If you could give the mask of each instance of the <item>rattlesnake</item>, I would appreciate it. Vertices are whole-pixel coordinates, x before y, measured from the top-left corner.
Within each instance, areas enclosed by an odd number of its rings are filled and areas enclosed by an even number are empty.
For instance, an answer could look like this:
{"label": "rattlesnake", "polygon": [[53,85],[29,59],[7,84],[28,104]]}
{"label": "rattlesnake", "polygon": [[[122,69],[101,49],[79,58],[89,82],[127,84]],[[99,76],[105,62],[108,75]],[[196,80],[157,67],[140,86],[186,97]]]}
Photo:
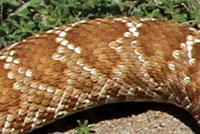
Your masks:
{"label": "rattlesnake", "polygon": [[75,23],[45,31],[13,44],[5,48],[0,51],[0,133],[5,134],[10,134],[27,133],[37,128],[41,127],[67,115],[93,107],[105,104],[119,102],[132,101],[136,102],[145,101],[162,102],[174,104],[189,111],[200,125],[200,78],[200,55],[200,31],[192,27],[187,26],[171,21],[157,20],[146,18],[124,17],[116,18],[99,18],[88,21],[80,21]]}

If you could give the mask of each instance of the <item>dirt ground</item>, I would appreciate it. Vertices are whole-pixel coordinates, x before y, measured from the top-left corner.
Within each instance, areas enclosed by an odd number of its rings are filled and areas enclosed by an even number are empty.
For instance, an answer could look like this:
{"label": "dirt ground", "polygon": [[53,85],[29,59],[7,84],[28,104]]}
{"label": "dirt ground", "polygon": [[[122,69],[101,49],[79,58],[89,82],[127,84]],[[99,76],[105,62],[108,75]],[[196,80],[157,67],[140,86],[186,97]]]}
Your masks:
{"label": "dirt ground", "polygon": [[56,122],[38,130],[31,134],[73,134],[77,131],[73,128],[77,127],[77,119],[84,120],[86,119],[89,120],[89,124],[93,126],[95,134],[200,134],[200,129],[195,121],[190,114],[183,110],[175,106],[161,103],[124,103],[120,104],[115,104],[102,106],[76,114],[70,116]]}

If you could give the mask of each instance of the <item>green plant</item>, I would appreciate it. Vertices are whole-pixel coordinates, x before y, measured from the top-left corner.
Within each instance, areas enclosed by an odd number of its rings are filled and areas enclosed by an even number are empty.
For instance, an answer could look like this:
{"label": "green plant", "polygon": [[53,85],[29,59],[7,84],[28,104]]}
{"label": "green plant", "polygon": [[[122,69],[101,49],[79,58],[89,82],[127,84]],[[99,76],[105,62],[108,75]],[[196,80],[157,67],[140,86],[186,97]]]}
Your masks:
{"label": "green plant", "polygon": [[36,33],[40,31],[43,31],[51,28],[57,26],[70,23],[76,21],[83,19],[89,19],[98,17],[115,16],[123,16],[121,15],[128,16],[127,11],[129,4],[125,3],[120,0],[42,0],[44,1],[38,0],[28,0],[24,1],[20,0],[2,0],[0,8],[1,8],[0,38],[0,47],[10,44],[16,41],[20,40]]}
{"label": "green plant", "polygon": [[142,2],[140,1],[134,1],[133,4],[135,12],[135,15],[138,17],[143,17],[145,16],[153,18],[157,18],[167,20],[173,20],[179,22],[185,23],[189,25],[193,25],[193,26],[199,23],[200,23],[200,4],[196,1],[198,0],[159,0],[161,1],[156,3],[151,1],[146,0],[142,0]]}
{"label": "green plant", "polygon": [[82,123],[79,119],[77,122],[79,126],[79,127],[76,128],[76,131],[78,131],[74,134],[90,134],[94,133],[94,128],[93,127],[88,125],[88,120],[86,120],[83,122]]}
{"label": "green plant", "polygon": [[4,46],[32,35],[40,31],[44,31],[53,27],[77,21],[83,19],[90,19],[98,17],[125,16],[135,15],[137,17],[150,17],[168,20],[173,20],[185,23],[194,26],[200,23],[200,4],[195,0],[160,0],[159,2],[155,2],[155,0],[119,0],[42,0],[1,0],[0,5],[0,48]]}
{"label": "green plant", "polygon": [[154,2],[155,0],[132,0],[127,1],[117,0],[42,0],[1,0],[0,5],[0,48],[4,46],[32,35],[40,31],[44,31],[53,27],[69,23],[83,19],[90,19],[98,17],[127,16],[134,15],[138,17],[144,17],[144,16],[162,19],[169,20],[173,20],[185,23],[194,26],[200,23],[200,6],[197,0],[160,0],[160,2]]}

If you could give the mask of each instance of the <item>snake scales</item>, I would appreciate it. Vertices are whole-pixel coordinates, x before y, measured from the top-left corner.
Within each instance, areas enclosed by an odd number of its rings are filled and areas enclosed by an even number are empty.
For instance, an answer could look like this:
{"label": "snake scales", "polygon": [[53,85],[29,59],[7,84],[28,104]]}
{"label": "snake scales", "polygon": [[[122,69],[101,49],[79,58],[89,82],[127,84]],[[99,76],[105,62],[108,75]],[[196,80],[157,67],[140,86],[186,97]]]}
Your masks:
{"label": "snake scales", "polygon": [[190,112],[200,125],[200,63],[200,31],[194,28],[170,21],[156,20],[144,18],[124,17],[120,18],[112,18],[96,19],[88,21],[81,21],[68,25],[42,32],[5,48],[0,51],[0,133],[5,134],[10,134],[27,133],[37,128],[41,127],[67,115],[93,107],[104,104],[117,102],[132,101],[138,102],[143,101],[149,101],[171,103],[183,108]]}

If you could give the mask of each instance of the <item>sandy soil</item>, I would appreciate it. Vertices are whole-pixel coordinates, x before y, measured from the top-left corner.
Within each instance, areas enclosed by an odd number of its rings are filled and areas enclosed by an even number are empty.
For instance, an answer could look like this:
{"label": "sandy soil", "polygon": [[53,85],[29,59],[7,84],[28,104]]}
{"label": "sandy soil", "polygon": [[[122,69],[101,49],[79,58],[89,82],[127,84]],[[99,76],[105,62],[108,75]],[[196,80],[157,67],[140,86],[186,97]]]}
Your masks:
{"label": "sandy soil", "polygon": [[76,120],[82,120],[89,119],[89,124],[93,126],[95,134],[199,134],[200,129],[194,119],[190,115],[190,114],[183,110],[175,106],[161,103],[126,103],[124,104],[115,104],[98,107],[87,111],[72,115],[47,126],[32,133],[33,134],[73,134],[77,131],[73,129],[77,126]]}

